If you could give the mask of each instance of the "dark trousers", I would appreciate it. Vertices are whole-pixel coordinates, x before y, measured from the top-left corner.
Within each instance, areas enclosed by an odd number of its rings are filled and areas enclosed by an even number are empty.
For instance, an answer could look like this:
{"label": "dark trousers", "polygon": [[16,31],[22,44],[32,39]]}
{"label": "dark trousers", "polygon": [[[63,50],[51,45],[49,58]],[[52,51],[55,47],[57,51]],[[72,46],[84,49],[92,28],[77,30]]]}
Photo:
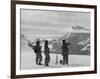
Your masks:
{"label": "dark trousers", "polygon": [[48,65],[50,61],[50,56],[49,55],[45,55],[45,65]]}
{"label": "dark trousers", "polygon": [[63,56],[63,65],[66,65],[64,64],[68,65],[68,54],[64,55]]}
{"label": "dark trousers", "polygon": [[36,54],[36,64],[40,64],[42,60],[42,55],[40,54]]}

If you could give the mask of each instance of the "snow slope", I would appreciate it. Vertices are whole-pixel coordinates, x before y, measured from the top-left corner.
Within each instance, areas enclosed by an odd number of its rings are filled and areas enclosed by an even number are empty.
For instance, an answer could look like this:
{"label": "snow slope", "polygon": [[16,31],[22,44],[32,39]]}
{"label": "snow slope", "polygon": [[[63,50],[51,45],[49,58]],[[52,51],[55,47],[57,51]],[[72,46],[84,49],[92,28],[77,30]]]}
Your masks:
{"label": "snow slope", "polygon": [[[72,42],[69,48],[70,49],[69,54],[69,65],[65,66],[64,66],[58,62],[63,59],[62,58],[61,52],[59,53],[57,53],[60,51],[56,50],[59,51],[56,53],[51,50],[50,54],[50,58],[51,58],[49,65],[51,66],[47,67],[47,68],[51,68],[66,67],[76,67],[85,66],[89,66],[90,64],[90,55],[85,54],[83,55],[80,50],[80,46],[78,44],[79,41],[84,38],[84,39],[90,36],[89,35],[89,34],[84,33],[78,34],[80,33],[75,33],[73,34],[72,32],[72,34],[68,34],[68,37],[70,37],[70,35],[72,36],[70,40]],[[46,68],[44,65],[44,61],[45,57],[44,53],[42,51],[42,58],[43,56],[42,63],[43,65],[39,66],[41,65],[36,65],[35,62],[35,54],[32,48],[27,45],[28,41],[25,36],[21,35],[21,52],[20,57],[21,55],[20,59],[21,57],[21,63],[20,65],[21,69],[29,69],[42,68]],[[59,49],[59,45],[56,45],[55,49],[57,46],[57,49]],[[41,44],[44,45],[44,44],[45,43]],[[52,45],[52,44],[53,43],[49,44]],[[49,47],[52,48],[52,47],[53,46]],[[57,44],[59,44],[58,42]],[[43,46],[42,47],[43,49]]]}
{"label": "snow slope", "polygon": [[[62,55],[60,54],[50,54],[50,58],[51,58],[49,65],[51,65],[47,68],[53,68],[64,67],[76,67],[85,66],[89,66],[90,64],[90,56],[84,55],[69,55],[69,65],[68,66],[64,66],[58,62],[61,60],[62,60]],[[36,65],[35,62],[35,55],[34,51],[30,51],[28,52],[21,52],[21,69],[29,69],[42,68],[46,68],[44,65],[44,60],[45,58],[44,53],[42,53],[42,57],[43,57],[42,63],[43,65],[39,66],[41,65]]]}

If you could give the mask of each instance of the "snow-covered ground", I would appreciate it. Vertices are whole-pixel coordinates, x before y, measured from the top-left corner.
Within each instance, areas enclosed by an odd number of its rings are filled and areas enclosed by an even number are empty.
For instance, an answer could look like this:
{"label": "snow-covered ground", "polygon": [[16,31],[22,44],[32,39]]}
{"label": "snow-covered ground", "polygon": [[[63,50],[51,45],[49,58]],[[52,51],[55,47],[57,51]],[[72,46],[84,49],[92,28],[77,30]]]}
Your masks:
{"label": "snow-covered ground", "polygon": [[[85,66],[89,66],[90,64],[90,56],[86,55],[69,55],[69,65],[64,66],[58,62],[61,60],[62,60],[62,55],[60,54],[50,54],[50,60],[51,58],[49,65],[51,65],[47,68],[57,68],[61,67],[59,68],[64,67],[76,67]],[[27,69],[31,69],[42,68],[46,68],[48,67],[44,66],[44,61],[45,57],[44,53],[42,53],[42,58],[43,56],[42,63],[43,65],[36,65],[35,62],[35,54],[33,50],[32,51],[24,52],[26,51],[21,52],[21,69],[24,69],[22,70]]]}

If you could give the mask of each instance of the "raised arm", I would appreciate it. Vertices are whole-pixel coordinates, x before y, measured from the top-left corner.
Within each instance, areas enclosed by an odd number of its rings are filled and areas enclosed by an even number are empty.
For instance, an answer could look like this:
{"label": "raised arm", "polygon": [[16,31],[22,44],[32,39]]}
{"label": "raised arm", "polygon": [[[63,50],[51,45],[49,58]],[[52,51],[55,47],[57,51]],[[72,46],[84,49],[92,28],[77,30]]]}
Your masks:
{"label": "raised arm", "polygon": [[35,46],[30,43],[28,43],[28,47],[29,46],[33,48],[35,48],[33,47]]}

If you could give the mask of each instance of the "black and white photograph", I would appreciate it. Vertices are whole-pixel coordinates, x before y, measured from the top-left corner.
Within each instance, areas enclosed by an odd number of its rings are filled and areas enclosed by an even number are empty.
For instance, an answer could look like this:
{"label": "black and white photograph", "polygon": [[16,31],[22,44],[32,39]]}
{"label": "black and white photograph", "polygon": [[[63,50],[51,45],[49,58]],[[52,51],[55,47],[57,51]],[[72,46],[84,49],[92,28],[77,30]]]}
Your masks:
{"label": "black and white photograph", "polygon": [[90,66],[90,55],[91,57],[90,50],[91,46],[90,41],[90,12],[84,12],[66,11],[60,11],[44,10],[24,9],[20,9],[20,18],[21,22],[20,29],[21,29],[20,36],[21,41],[20,44],[21,48],[20,50],[21,58],[20,62],[21,61],[20,67],[22,70],[24,69],[28,69],[45,68],[52,68],[71,67],[77,67]]}
{"label": "black and white photograph", "polygon": [[12,27],[11,31],[12,37],[12,45],[11,60],[12,64],[11,69],[12,78],[14,77],[19,78],[38,77],[53,76],[66,75],[83,74],[96,73],[96,6],[90,5],[67,4],[55,3],[37,2],[17,1],[16,3],[14,2],[12,6]]}

